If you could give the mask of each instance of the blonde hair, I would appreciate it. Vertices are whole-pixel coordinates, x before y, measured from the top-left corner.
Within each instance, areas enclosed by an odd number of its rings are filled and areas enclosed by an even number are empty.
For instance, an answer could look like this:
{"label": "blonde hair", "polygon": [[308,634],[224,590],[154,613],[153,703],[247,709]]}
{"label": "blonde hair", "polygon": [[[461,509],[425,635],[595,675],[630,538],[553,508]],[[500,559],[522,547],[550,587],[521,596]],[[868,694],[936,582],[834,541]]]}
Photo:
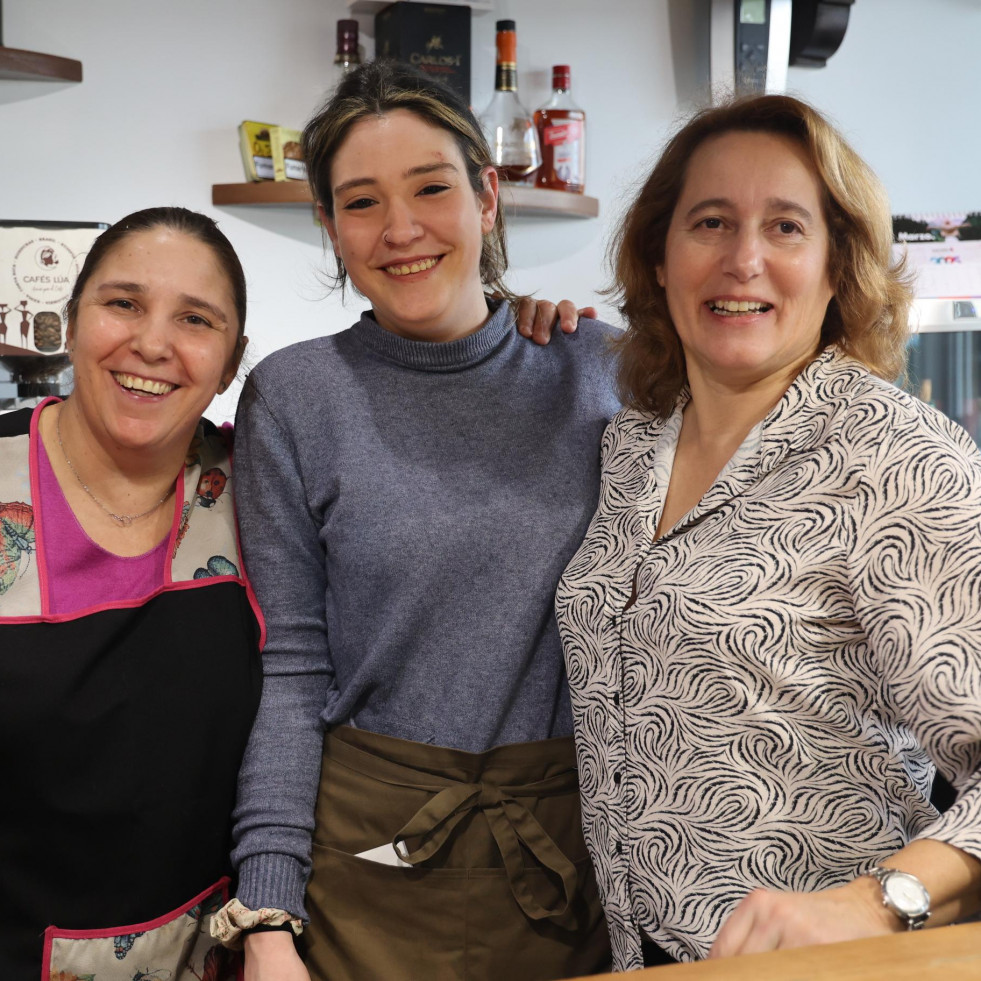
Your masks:
{"label": "blonde hair", "polygon": [[[360,67],[345,77],[336,91],[307,124],[302,134],[302,150],[315,198],[319,201],[328,217],[333,218],[334,206],[331,184],[331,166],[351,127],[362,118],[381,115],[400,109],[412,112],[423,120],[448,132],[454,139],[464,160],[468,181],[476,194],[484,190],[482,171],[493,164],[488,144],[474,115],[458,95],[419,71],[394,61],[376,60]],[[503,209],[499,205],[493,228],[483,238],[479,267],[482,284],[506,296],[512,297],[502,281],[508,265]],[[334,285],[343,288],[348,277],[338,256]]]}
{"label": "blonde hair", "polygon": [[615,283],[609,290],[629,326],[617,343],[619,358],[619,387],[624,404],[667,418],[688,378],[684,354],[667,306],[665,290],[657,282],[656,269],[664,263],[668,227],[683,188],[690,157],[706,139],[730,132],[756,132],[783,135],[802,147],[823,186],[825,217],[829,231],[829,279],[834,294],[822,325],[821,346],[836,345],[883,378],[893,382],[904,368],[912,292],[903,262],[893,262],[891,213],[885,191],[872,170],[818,111],[790,96],[766,95],[740,98],[698,112],[668,142],[616,234],[610,248]]}

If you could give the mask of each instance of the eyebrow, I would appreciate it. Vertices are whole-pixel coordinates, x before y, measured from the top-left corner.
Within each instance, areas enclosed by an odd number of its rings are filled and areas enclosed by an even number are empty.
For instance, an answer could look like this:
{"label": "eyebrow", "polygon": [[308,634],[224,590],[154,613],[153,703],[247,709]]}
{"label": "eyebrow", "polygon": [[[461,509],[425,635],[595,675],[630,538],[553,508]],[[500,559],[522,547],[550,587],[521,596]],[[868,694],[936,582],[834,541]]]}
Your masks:
{"label": "eyebrow", "polygon": [[145,292],[145,287],[141,284],[135,282],[125,281],[107,281],[100,284],[96,287],[97,291],[120,291],[140,294]]}
{"label": "eyebrow", "polygon": [[[404,171],[401,176],[405,179],[417,176],[447,171],[458,172],[458,168],[450,162],[441,162],[417,166]],[[333,194],[338,195],[357,187],[377,185],[378,181],[374,178],[366,177],[360,177],[344,182],[333,189]]]}
{"label": "eyebrow", "polygon": [[[191,294],[183,293],[178,296],[179,305],[193,307],[209,312],[213,318],[228,323],[228,316],[221,308],[206,300]],[[139,295],[146,294],[146,286],[140,283],[128,281],[108,281],[100,284],[95,288],[99,292],[105,292],[118,291]]]}
{"label": "eyebrow", "polygon": [[181,305],[193,307],[204,310],[210,313],[212,317],[224,323],[228,322],[228,316],[221,308],[208,301],[190,294],[181,294],[179,298]]}
{"label": "eyebrow", "polygon": [[[808,210],[792,200],[780,198],[767,198],[765,204],[769,210],[783,212],[795,215],[806,222],[813,222],[814,218]],[[726,198],[709,198],[699,202],[689,209],[685,216],[686,220],[690,219],[703,210],[721,209],[731,209],[735,208],[734,202]]]}

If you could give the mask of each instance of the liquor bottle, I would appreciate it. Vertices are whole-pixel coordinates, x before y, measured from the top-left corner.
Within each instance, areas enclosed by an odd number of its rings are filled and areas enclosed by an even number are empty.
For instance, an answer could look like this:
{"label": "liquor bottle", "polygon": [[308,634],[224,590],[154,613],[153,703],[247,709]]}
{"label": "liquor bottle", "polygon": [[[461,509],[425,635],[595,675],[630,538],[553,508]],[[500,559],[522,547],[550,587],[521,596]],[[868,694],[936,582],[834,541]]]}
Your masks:
{"label": "liquor bottle", "polygon": [[570,69],[568,65],[554,65],[553,70],[551,99],[534,113],[534,118],[541,146],[542,162],[535,182],[535,186],[583,194],[585,183],[585,112],[574,104],[570,89]]}
{"label": "liquor bottle", "polygon": [[496,50],[495,91],[490,103],[480,116],[480,121],[490,147],[492,158],[503,181],[530,183],[541,162],[541,154],[534,120],[518,100],[517,89],[515,20],[501,20],[496,23]]}
{"label": "liquor bottle", "polygon": [[361,61],[359,49],[359,28],[357,20],[351,19],[339,19],[337,23],[337,52],[334,59],[334,88],[338,85],[345,75],[360,65]]}

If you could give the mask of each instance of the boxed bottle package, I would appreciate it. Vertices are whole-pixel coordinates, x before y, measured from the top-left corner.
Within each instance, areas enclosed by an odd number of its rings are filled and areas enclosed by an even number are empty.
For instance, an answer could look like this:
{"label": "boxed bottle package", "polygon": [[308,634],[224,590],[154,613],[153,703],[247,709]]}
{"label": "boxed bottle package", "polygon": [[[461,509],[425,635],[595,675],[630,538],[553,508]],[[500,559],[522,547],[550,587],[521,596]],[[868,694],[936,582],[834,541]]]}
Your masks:
{"label": "boxed bottle package", "polygon": [[273,127],[269,124],[246,120],[239,125],[240,145],[246,177],[249,181],[273,180],[275,176],[270,141],[270,131]]}
{"label": "boxed bottle package", "polygon": [[271,153],[273,164],[275,181],[284,181],[288,180],[307,181],[306,165],[302,158],[301,147],[301,131],[279,126],[274,126],[269,128]]}
{"label": "boxed bottle package", "polygon": [[400,0],[382,9],[375,17],[376,58],[389,57],[407,63],[433,76],[459,93],[466,103],[470,105],[471,47],[471,13],[469,7],[444,4],[432,4]]}

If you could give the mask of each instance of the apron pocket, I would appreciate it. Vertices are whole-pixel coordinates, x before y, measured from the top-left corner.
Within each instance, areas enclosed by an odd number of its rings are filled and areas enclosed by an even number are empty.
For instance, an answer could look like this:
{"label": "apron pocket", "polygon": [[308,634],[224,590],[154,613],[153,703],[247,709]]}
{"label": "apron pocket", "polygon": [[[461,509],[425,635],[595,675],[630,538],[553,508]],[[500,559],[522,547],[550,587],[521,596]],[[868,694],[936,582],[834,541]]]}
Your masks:
{"label": "apron pocket", "polygon": [[[577,922],[573,931],[548,922],[530,923],[513,899],[505,868],[407,868],[378,863],[330,847],[313,845],[313,872],[308,888],[309,928],[299,937],[312,978],[333,981],[362,981],[366,978],[383,978],[390,981],[424,978],[428,981],[452,981],[506,977],[512,981],[579,976],[609,968],[609,940],[588,862],[576,863],[581,881],[587,885],[570,912]],[[545,878],[544,870],[528,869],[532,879]]]}
{"label": "apron pocket", "polygon": [[[449,981],[465,977],[467,924],[466,899],[468,869],[409,869],[375,862],[328,846],[313,845],[313,871],[307,891],[311,924],[300,937],[312,977],[343,981],[368,978],[393,979],[424,977],[429,981]],[[501,869],[496,871],[506,891],[505,872]]]}

